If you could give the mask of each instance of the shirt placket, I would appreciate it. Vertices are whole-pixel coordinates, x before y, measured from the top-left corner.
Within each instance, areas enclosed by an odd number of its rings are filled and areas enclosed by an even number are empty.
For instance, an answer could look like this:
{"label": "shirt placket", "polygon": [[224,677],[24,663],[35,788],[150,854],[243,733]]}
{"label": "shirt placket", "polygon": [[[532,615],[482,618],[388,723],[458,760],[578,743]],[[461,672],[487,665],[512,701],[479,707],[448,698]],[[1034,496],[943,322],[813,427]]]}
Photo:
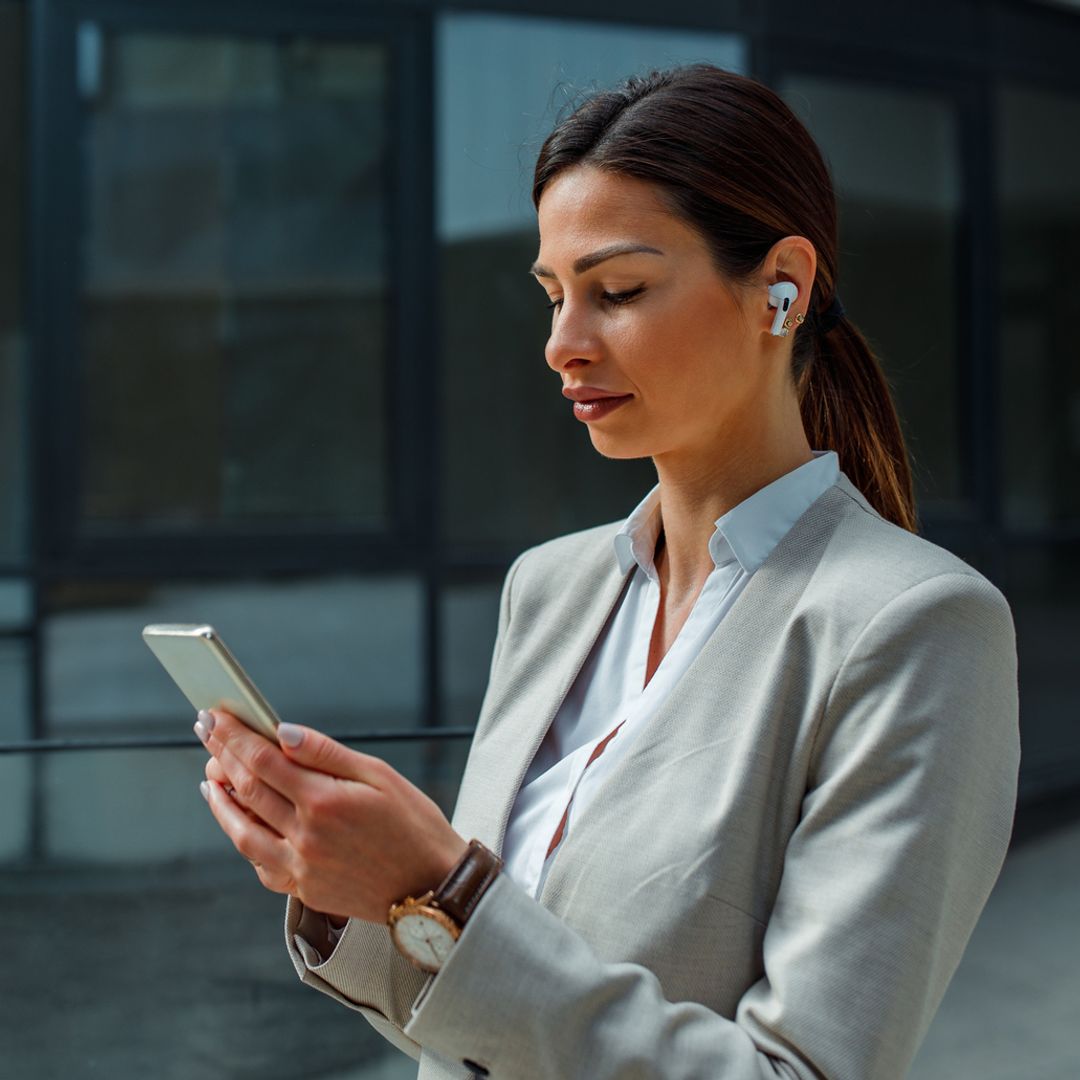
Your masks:
{"label": "shirt placket", "polygon": [[[652,632],[659,606],[660,593],[658,582],[653,574],[647,574],[648,580],[634,637],[635,645],[634,655],[629,672],[629,683],[623,695],[624,704],[632,709],[642,695]],[[599,758],[622,727],[627,718],[625,714],[609,732],[595,743],[582,769],[576,774],[561,817],[549,841],[545,857],[545,865],[561,844],[567,832],[574,797],[588,768]],[[619,711],[627,712],[625,707]]]}

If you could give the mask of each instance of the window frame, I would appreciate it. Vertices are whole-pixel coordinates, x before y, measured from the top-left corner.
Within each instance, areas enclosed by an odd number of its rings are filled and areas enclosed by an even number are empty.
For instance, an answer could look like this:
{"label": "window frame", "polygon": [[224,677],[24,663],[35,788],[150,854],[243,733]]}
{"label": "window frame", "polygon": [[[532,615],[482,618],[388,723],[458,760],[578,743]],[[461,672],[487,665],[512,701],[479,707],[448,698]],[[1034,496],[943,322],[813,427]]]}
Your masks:
{"label": "window frame", "polygon": [[[436,441],[434,399],[413,391],[434,379],[435,277],[422,253],[434,251],[431,35],[429,21],[409,12],[395,13],[323,3],[298,9],[281,1],[216,5],[200,0],[181,7],[146,5],[130,0],[47,0],[33,8],[30,63],[34,91],[31,102],[32,331],[35,345],[34,504],[35,549],[52,574],[158,574],[182,564],[194,573],[226,573],[241,564],[254,572],[295,572],[346,569],[400,568],[424,562],[434,517],[433,463]],[[320,526],[279,530],[242,524],[221,532],[127,533],[88,537],[79,530],[79,471],[70,466],[81,450],[80,269],[81,219],[85,179],[80,158],[81,109],[76,86],[76,37],[83,21],[91,21],[113,31],[149,31],[267,37],[284,35],[381,42],[388,53],[386,194],[387,276],[387,477],[389,524],[384,532]],[[396,132],[408,129],[415,136],[404,140]]]}

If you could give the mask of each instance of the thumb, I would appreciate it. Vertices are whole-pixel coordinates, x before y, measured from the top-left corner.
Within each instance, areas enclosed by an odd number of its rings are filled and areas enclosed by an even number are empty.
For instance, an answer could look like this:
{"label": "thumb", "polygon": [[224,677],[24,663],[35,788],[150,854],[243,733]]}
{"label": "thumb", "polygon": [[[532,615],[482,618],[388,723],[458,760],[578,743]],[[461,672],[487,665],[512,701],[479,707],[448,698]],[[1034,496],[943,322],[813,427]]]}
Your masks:
{"label": "thumb", "polygon": [[277,729],[278,743],[288,758],[298,765],[336,777],[369,783],[373,782],[372,772],[367,763],[367,756],[352,750],[328,736],[310,727],[282,722]]}

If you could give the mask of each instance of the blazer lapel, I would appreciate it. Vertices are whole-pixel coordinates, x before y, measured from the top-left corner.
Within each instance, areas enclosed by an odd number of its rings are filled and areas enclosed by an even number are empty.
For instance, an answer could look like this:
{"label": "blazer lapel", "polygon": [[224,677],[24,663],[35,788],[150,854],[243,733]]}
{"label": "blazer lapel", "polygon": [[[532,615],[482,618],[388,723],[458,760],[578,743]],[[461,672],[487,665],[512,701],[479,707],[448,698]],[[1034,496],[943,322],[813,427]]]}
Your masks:
{"label": "blazer lapel", "polygon": [[531,611],[513,611],[507,640],[502,647],[502,662],[493,674],[481,711],[453,819],[454,828],[463,835],[476,837],[500,853],[513,804],[525,775],[545,735],[612,612],[630,575],[621,572],[611,543],[612,529],[604,542],[593,541],[592,550],[559,572],[561,580],[553,584],[532,625],[521,626],[533,617]]}

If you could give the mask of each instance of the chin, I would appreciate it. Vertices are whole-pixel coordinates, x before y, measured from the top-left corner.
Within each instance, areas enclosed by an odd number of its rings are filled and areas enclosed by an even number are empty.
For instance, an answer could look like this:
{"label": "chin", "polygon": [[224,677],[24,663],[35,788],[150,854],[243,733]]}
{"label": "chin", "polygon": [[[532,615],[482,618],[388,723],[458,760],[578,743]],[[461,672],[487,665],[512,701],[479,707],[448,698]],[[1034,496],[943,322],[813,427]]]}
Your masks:
{"label": "chin", "polygon": [[631,460],[652,457],[654,451],[639,440],[614,437],[590,428],[590,436],[593,447],[601,456],[613,460]]}

